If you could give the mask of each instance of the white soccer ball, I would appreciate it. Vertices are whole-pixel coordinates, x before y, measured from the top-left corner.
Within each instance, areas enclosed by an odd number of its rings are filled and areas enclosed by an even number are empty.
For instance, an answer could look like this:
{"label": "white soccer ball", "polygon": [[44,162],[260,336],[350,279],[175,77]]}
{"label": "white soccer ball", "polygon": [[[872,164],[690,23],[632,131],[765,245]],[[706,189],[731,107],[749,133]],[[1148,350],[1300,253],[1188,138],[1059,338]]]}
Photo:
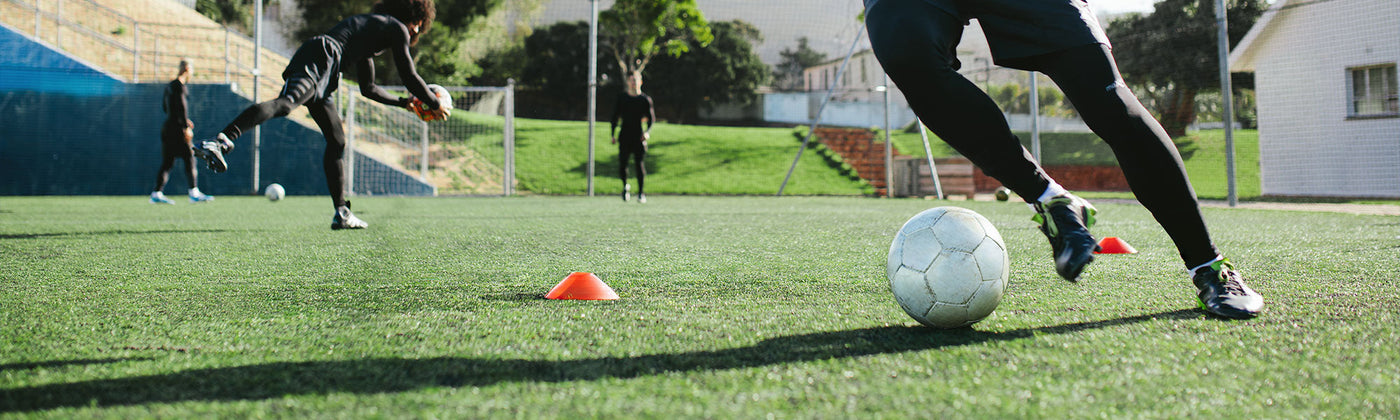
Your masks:
{"label": "white soccer ball", "polygon": [[999,303],[1009,278],[1009,258],[1002,238],[992,224],[978,213],[960,207],[938,207],[920,212],[907,221],[896,234],[888,254],[887,275],[892,293],[903,310],[922,324],[936,328],[959,328],[978,322],[992,313]]}
{"label": "white soccer ball", "polygon": [[440,85],[434,84],[429,84],[427,87],[429,91],[439,99],[441,108],[450,110],[454,108],[454,101],[447,89]]}
{"label": "white soccer ball", "polygon": [[285,190],[280,184],[274,183],[269,185],[265,189],[265,196],[270,200],[275,202],[280,200],[285,197]]}

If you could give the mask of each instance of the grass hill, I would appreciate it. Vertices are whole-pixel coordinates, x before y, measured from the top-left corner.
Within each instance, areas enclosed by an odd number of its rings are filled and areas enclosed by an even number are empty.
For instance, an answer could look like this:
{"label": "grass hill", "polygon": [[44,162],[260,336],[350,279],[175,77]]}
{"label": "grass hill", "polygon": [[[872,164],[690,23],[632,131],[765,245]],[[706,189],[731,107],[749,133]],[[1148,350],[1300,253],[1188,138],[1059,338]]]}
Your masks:
{"label": "grass hill", "polygon": [[[776,195],[800,145],[786,128],[761,128],[696,126],[659,123],[652,130],[646,162],[648,174],[646,192],[656,194],[747,195]],[[582,194],[587,192],[587,127],[585,122],[526,119],[516,119],[516,166],[519,191],[543,194]],[[816,153],[804,153],[784,193],[794,195],[862,195],[871,191],[867,183],[841,174]],[[595,144],[595,193],[600,194],[620,194],[622,186],[618,178],[618,163],[616,147],[610,143],[607,123],[597,125]],[[495,145],[485,145],[475,150],[491,161],[500,161],[501,149]]]}

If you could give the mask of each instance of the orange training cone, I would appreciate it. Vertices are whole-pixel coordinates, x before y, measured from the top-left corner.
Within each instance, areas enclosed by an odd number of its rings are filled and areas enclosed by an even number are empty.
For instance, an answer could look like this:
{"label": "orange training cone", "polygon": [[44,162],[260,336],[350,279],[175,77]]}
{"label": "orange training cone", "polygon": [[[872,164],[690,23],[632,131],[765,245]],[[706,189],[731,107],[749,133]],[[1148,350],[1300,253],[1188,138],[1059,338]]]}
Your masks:
{"label": "orange training cone", "polygon": [[1102,249],[1094,253],[1098,254],[1133,254],[1137,253],[1136,249],[1118,237],[1105,237],[1099,243],[1099,245]]}
{"label": "orange training cone", "polygon": [[620,297],[606,284],[595,275],[587,272],[572,272],[544,296],[548,299],[589,300],[616,300]]}

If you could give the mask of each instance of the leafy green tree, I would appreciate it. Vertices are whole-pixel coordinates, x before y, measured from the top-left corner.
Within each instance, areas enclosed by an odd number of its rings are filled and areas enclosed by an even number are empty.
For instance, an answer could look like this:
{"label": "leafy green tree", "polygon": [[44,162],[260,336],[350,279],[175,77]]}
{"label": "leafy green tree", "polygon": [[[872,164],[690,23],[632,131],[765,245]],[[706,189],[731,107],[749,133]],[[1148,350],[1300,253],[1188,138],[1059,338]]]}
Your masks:
{"label": "leafy green tree", "polygon": [[[1107,28],[1119,67],[1128,82],[1156,112],[1168,134],[1174,137],[1184,135],[1186,127],[1196,120],[1196,97],[1201,91],[1219,91],[1219,65],[1214,0],[1160,0],[1150,15],[1133,14],[1113,21]],[[1229,45],[1233,48],[1260,17],[1267,6],[1264,0],[1226,0]],[[1252,88],[1252,78],[1236,76],[1237,88]]]}
{"label": "leafy green tree", "polygon": [[671,115],[681,121],[694,121],[700,108],[711,109],[715,105],[728,103],[749,104],[757,99],[756,89],[770,82],[771,71],[754,50],[753,43],[762,41],[761,33],[753,24],[736,20],[727,22],[718,22],[711,25],[714,40],[705,46],[694,46],[689,53],[678,57],[658,57],[646,74],[644,90],[653,97],[658,108],[672,110]]}
{"label": "leafy green tree", "polygon": [[644,70],[654,57],[660,53],[676,58],[688,51],[692,45],[707,46],[713,38],[709,25],[695,0],[617,0],[611,8],[599,15],[600,31],[600,49],[606,48],[610,52],[618,67],[623,73]]}
{"label": "leafy green tree", "polygon": [[[987,87],[987,93],[1001,108],[1004,112],[1014,114],[1030,114],[1029,86],[1018,83],[999,84]],[[1078,115],[1072,105],[1056,87],[1040,85],[1038,99],[1040,108],[1039,112],[1041,116],[1070,118]]]}
{"label": "leafy green tree", "polygon": [[253,0],[197,0],[195,8],[197,12],[223,25],[235,28],[244,33],[251,33],[253,26]]}
{"label": "leafy green tree", "polygon": [[773,72],[773,87],[778,90],[787,91],[804,90],[803,70],[826,61],[826,54],[814,50],[809,47],[809,40],[805,36],[798,39],[797,49],[786,48],[780,52],[781,61],[777,65]]}
{"label": "leafy green tree", "polygon": [[[522,70],[518,83],[563,97],[576,98],[579,105],[585,105],[588,82],[588,43],[589,25],[585,22],[560,22],[545,28],[538,28],[525,40],[523,56],[528,58],[527,63]],[[599,70],[610,70],[606,61],[596,57]]]}

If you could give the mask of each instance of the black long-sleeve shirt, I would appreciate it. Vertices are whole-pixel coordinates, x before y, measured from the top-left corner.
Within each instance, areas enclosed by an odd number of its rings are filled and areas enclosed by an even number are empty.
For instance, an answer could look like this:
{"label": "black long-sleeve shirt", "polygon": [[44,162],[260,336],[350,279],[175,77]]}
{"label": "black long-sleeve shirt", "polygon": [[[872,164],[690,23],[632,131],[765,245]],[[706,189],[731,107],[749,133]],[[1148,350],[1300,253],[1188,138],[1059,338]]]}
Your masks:
{"label": "black long-sleeve shirt", "polygon": [[[635,143],[640,144],[642,140],[642,134],[650,130],[655,118],[653,103],[650,97],[643,93],[633,96],[624,93],[618,95],[611,121],[610,133],[616,133],[620,121],[622,126],[621,131],[618,135],[619,143],[631,144]],[[646,129],[642,130],[641,121],[644,117],[647,122]]]}
{"label": "black long-sleeve shirt", "polygon": [[175,79],[170,82],[165,90],[162,106],[168,116],[164,124],[172,128],[184,130],[188,125],[188,107],[186,85],[178,79]]}
{"label": "black long-sleeve shirt", "polygon": [[395,61],[397,72],[406,89],[431,109],[437,109],[440,105],[437,97],[429,92],[423,79],[418,75],[409,49],[410,35],[407,26],[392,16],[380,14],[361,14],[344,19],[325,34],[342,44],[342,62],[355,63],[361,94],[367,98],[388,105],[401,107],[407,105],[407,98],[401,98],[391,95],[376,84],[373,58],[388,50]]}

